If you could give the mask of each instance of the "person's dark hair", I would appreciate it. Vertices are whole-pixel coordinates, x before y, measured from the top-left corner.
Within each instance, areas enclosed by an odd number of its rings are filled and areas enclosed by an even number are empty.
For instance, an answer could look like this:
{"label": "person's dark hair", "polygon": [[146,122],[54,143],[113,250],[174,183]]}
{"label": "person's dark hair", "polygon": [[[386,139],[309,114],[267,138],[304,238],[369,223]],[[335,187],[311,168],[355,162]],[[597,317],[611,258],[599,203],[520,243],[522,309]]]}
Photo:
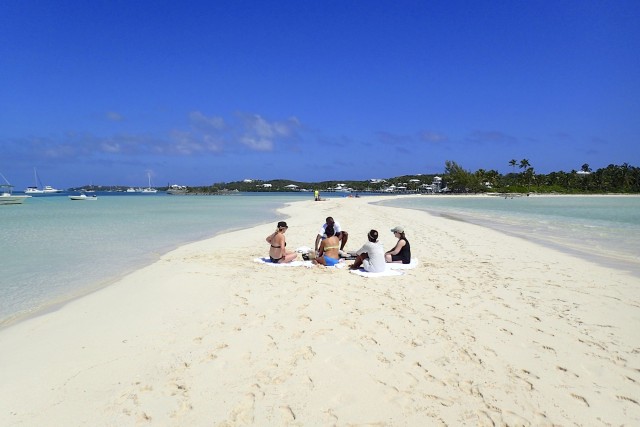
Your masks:
{"label": "person's dark hair", "polygon": [[378,239],[378,233],[377,231],[372,229],[368,234],[368,238],[370,242],[374,242],[375,243]]}
{"label": "person's dark hair", "polygon": [[334,227],[332,226],[327,226],[325,230],[325,233],[327,237],[330,237],[334,235],[335,233]]}
{"label": "person's dark hair", "polygon": [[327,217],[325,221],[327,225],[333,225],[335,222],[333,218],[331,217]]}

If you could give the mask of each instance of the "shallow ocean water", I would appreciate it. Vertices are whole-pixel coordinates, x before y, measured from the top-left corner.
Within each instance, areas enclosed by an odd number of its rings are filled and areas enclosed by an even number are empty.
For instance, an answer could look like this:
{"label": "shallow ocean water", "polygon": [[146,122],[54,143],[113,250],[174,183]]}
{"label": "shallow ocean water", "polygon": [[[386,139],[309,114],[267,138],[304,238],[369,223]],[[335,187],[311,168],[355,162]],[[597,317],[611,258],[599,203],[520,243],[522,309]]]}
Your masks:
{"label": "shallow ocean water", "polygon": [[[288,202],[310,199],[313,193],[256,193],[227,196],[126,195],[113,193],[100,195],[97,201],[71,202],[66,196],[34,197],[23,205],[3,206],[0,210],[0,256],[3,273],[0,277],[0,326],[15,319],[101,287],[126,273],[150,264],[161,255],[182,244],[207,238],[226,231],[279,220],[276,209]],[[502,198],[498,197],[469,197],[422,196],[406,198],[398,197],[381,202],[386,205],[427,211],[433,214],[470,222],[541,243],[617,268],[624,268],[640,276],[640,197],[627,196],[587,197],[570,196]],[[322,197],[345,197],[337,194],[323,194]]]}
{"label": "shallow ocean water", "polygon": [[611,267],[626,269],[636,275],[640,275],[640,196],[538,196],[506,198],[495,196],[472,196],[456,197],[436,195],[397,199],[381,202],[385,205],[421,210],[491,228],[512,235],[547,245]]}
{"label": "shallow ocean water", "polygon": [[32,313],[51,303],[59,302],[95,289],[126,273],[151,263],[161,255],[182,244],[211,237],[222,232],[278,220],[276,209],[288,202],[313,197],[307,193],[209,196],[125,195],[121,193],[100,193],[97,201],[71,201],[65,196],[34,197],[22,205],[2,206],[0,210],[0,257],[2,264],[2,274],[0,278],[0,325],[18,316]]}

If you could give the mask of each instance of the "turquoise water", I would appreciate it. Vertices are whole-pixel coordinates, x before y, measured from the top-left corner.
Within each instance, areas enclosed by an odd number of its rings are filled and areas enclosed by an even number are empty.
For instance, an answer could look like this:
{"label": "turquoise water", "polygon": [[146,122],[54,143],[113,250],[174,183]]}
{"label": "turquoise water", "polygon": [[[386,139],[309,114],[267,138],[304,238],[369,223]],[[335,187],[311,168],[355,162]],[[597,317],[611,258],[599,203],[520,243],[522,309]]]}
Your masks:
{"label": "turquoise water", "polygon": [[606,196],[600,197],[578,196],[540,196],[505,198],[501,197],[472,197],[424,196],[413,198],[403,198],[382,202],[385,205],[422,210],[487,227],[553,247],[606,265],[625,269],[640,276],[640,196]]}
{"label": "turquoise water", "polygon": [[[125,273],[149,264],[168,251],[182,244],[207,238],[226,231],[280,220],[275,210],[288,202],[313,198],[311,193],[271,194],[260,193],[229,196],[101,195],[97,201],[71,202],[66,196],[34,197],[22,205],[0,206],[0,257],[2,265],[0,280],[0,325],[48,306],[88,292],[106,284]],[[494,228],[504,232],[557,247],[593,259],[625,268],[640,276],[640,197],[537,197],[506,199],[495,197],[469,197],[423,196],[425,197],[392,199],[382,204],[427,211]],[[323,192],[322,197],[344,197]]]}
{"label": "turquoise water", "polygon": [[269,194],[218,196],[116,195],[100,194],[97,201],[71,201],[65,196],[33,197],[22,205],[0,206],[0,257],[2,265],[0,280],[0,325],[23,315],[35,312],[52,303],[59,302],[95,289],[124,274],[151,263],[162,254],[182,244],[207,238],[226,231],[278,220],[276,209],[288,202],[313,198],[313,193]]}

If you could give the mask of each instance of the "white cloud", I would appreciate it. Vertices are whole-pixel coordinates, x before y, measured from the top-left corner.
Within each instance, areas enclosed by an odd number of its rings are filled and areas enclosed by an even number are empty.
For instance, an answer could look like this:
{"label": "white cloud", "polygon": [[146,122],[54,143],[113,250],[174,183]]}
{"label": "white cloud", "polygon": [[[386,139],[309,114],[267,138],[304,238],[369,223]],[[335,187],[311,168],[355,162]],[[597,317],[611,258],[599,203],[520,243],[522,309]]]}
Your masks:
{"label": "white cloud", "polygon": [[119,153],[121,150],[121,146],[119,143],[111,141],[105,141],[100,144],[101,150],[107,153]]}
{"label": "white cloud", "polygon": [[[205,115],[198,111],[189,113],[189,128],[175,129],[164,136],[145,134],[121,133],[102,137],[90,133],[70,132],[61,135],[42,138],[37,137],[12,141],[10,143],[16,146],[16,150],[22,153],[29,154],[30,158],[51,158],[73,160],[79,157],[86,158],[123,158],[126,156],[165,155],[190,156],[219,154],[228,149],[245,149],[266,152],[273,151],[277,145],[296,141],[298,131],[301,127],[300,121],[294,117],[279,121],[270,122],[258,114],[238,114],[234,116],[235,120],[228,122],[221,117]],[[118,113],[107,113],[109,119],[116,120],[121,117]]]}
{"label": "white cloud", "polygon": [[208,117],[199,111],[194,111],[189,114],[189,118],[191,122],[192,126],[202,129],[207,130],[221,130],[225,129],[226,125],[224,120],[222,117],[214,116]]}
{"label": "white cloud", "polygon": [[276,141],[296,139],[297,131],[301,126],[300,122],[297,118],[292,117],[284,121],[269,122],[261,116],[257,114],[250,115],[246,114],[239,114],[243,126],[241,130],[240,142],[253,150],[262,151],[273,151]]}
{"label": "white cloud", "polygon": [[193,131],[185,131],[175,130],[171,132],[170,138],[172,142],[169,148],[169,151],[181,155],[191,155],[199,153],[211,152],[215,153],[223,151],[224,141],[219,135],[213,134],[204,134]]}
{"label": "white cloud", "polygon": [[202,145],[195,141],[192,134],[188,132],[175,130],[171,133],[172,144],[169,146],[169,150],[181,155],[190,155],[202,151]]}
{"label": "white cloud", "polygon": [[205,146],[206,150],[210,151],[211,152],[218,152],[222,151],[224,143],[222,140],[214,136],[210,135],[205,135],[203,139]]}
{"label": "white cloud", "polygon": [[241,137],[240,141],[251,149],[257,151],[272,151],[274,146],[272,140],[265,138],[260,138],[246,135]]}

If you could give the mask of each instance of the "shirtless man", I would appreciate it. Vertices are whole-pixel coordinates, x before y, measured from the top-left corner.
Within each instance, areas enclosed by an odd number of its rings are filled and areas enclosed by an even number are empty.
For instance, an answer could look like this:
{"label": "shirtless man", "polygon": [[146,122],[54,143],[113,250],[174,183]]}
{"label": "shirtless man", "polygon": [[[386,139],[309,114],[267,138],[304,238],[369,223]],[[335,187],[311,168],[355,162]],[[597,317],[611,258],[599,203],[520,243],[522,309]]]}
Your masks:
{"label": "shirtless man", "polygon": [[340,228],[340,224],[331,217],[327,217],[325,222],[319,231],[315,243],[315,252],[318,253],[319,245],[321,240],[326,237],[325,231],[328,226],[332,226],[335,232],[335,236],[340,240],[340,251],[342,251],[347,242],[348,238],[348,233]]}

